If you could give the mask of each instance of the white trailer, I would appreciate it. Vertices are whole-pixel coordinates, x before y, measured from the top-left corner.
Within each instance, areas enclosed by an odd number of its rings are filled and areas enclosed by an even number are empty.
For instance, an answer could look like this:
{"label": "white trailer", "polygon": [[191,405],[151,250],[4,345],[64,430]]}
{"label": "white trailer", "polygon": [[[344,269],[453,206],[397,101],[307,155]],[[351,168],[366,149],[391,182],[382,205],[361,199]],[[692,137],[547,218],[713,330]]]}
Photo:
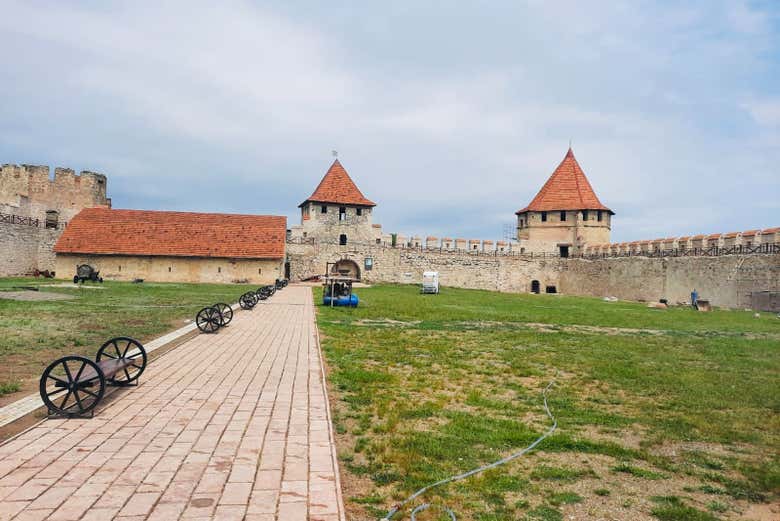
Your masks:
{"label": "white trailer", "polygon": [[432,271],[423,272],[422,293],[437,294],[439,293],[439,276],[438,272]]}

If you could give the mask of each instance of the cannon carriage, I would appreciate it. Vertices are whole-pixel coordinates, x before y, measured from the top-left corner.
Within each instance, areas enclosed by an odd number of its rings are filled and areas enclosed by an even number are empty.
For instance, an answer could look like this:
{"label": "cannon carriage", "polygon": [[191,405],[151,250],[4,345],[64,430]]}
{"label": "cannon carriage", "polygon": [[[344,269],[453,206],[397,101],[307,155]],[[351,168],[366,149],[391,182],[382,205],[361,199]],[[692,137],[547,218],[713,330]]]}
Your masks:
{"label": "cannon carriage", "polygon": [[94,415],[94,410],[104,397],[107,386],[127,386],[136,385],[147,364],[147,354],[142,344],[131,337],[116,337],[105,342],[98,351],[94,360],[81,356],[71,355],[55,360],[44,370],[39,383],[39,389],[42,400],[47,408],[49,416],[57,415],[67,417],[90,417]]}
{"label": "cannon carriage", "polygon": [[74,284],[87,281],[98,282],[103,283],[103,278],[99,276],[99,271],[94,269],[91,265],[87,264],[82,264],[77,266],[76,273],[73,278]]}
{"label": "cannon carriage", "polygon": [[224,303],[217,303],[212,306],[208,306],[201,309],[196,316],[196,325],[201,332],[206,333],[215,333],[219,328],[227,326],[232,320],[233,316],[233,312],[232,307]]}

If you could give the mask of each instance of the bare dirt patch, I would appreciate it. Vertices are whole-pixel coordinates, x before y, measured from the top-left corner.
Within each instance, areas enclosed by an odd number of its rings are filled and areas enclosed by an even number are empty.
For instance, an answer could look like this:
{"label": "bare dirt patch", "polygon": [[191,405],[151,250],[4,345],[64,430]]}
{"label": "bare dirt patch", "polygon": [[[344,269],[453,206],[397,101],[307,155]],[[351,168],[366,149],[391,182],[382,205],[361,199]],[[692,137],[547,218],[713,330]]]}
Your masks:
{"label": "bare dirt patch", "polygon": [[26,291],[6,291],[0,292],[0,299],[4,299],[22,301],[50,301],[71,300],[77,298],[77,296],[59,293],[32,291],[24,290]]}

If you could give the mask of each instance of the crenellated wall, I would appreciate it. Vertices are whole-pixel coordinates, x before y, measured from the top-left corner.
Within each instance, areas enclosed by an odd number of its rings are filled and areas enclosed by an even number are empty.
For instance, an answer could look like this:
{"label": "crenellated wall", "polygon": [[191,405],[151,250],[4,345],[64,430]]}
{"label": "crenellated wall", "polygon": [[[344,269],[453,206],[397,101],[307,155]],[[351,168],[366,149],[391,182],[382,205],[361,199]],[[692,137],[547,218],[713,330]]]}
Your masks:
{"label": "crenellated wall", "polygon": [[649,254],[668,251],[686,252],[716,248],[721,249],[749,249],[764,244],[780,244],[780,226],[761,230],[756,229],[739,232],[704,234],[617,243],[587,244],[581,253],[587,256],[634,255]]}
{"label": "crenellated wall", "polygon": [[[750,293],[764,291],[780,291],[780,254],[741,254],[716,256],[662,257],[633,256],[629,257],[609,257],[592,259],[488,253],[481,251],[434,249],[421,247],[396,248],[368,244],[345,246],[329,243],[287,243],[287,253],[293,281],[324,274],[326,263],[346,259],[354,262],[360,271],[361,280],[371,283],[381,282],[420,284],[423,271],[438,271],[441,285],[507,292],[531,292],[533,281],[538,281],[541,292],[552,285],[558,293],[599,297],[614,296],[622,299],[654,301],[664,298],[673,303],[689,301],[691,291],[696,289],[701,297],[709,299],[713,305],[723,307],[750,307]],[[366,270],[366,260],[370,256],[372,269]]]}
{"label": "crenellated wall", "polygon": [[74,170],[60,167],[55,168],[53,180],[48,166],[4,164],[0,168],[0,212],[41,219],[45,219],[47,211],[56,211],[60,221],[68,221],[84,207],[111,206],[111,201],[106,197],[107,179],[103,174],[87,171],[76,174]]}
{"label": "crenellated wall", "polygon": [[470,239],[468,240],[460,238],[453,239],[448,237],[440,238],[433,236],[428,236],[424,238],[416,235],[409,238],[401,234],[396,234],[396,240],[393,244],[393,234],[383,233],[379,244],[385,247],[406,248],[412,248],[443,251],[461,251],[484,252],[490,253],[495,252],[501,253],[514,251],[512,242],[502,240],[496,241],[490,240]]}
{"label": "crenellated wall", "polygon": [[83,208],[99,206],[111,206],[111,201],[107,196],[107,178],[102,174],[86,171],[76,174],[74,170],[56,167],[52,179],[48,166],[4,164],[0,168],[0,214],[6,214],[0,220],[0,276],[13,276],[29,274],[35,270],[55,270],[55,258],[53,246],[64,228],[65,224]]}

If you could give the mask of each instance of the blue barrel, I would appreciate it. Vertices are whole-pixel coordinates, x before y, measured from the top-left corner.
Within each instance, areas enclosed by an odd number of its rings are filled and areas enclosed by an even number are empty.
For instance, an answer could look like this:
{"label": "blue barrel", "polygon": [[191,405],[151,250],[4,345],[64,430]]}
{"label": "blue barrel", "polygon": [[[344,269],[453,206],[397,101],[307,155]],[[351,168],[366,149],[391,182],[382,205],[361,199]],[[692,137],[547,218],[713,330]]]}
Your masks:
{"label": "blue barrel", "polygon": [[357,307],[359,302],[359,298],[355,293],[349,296],[345,296],[337,297],[333,299],[329,296],[323,296],[323,304],[327,306],[338,306]]}

